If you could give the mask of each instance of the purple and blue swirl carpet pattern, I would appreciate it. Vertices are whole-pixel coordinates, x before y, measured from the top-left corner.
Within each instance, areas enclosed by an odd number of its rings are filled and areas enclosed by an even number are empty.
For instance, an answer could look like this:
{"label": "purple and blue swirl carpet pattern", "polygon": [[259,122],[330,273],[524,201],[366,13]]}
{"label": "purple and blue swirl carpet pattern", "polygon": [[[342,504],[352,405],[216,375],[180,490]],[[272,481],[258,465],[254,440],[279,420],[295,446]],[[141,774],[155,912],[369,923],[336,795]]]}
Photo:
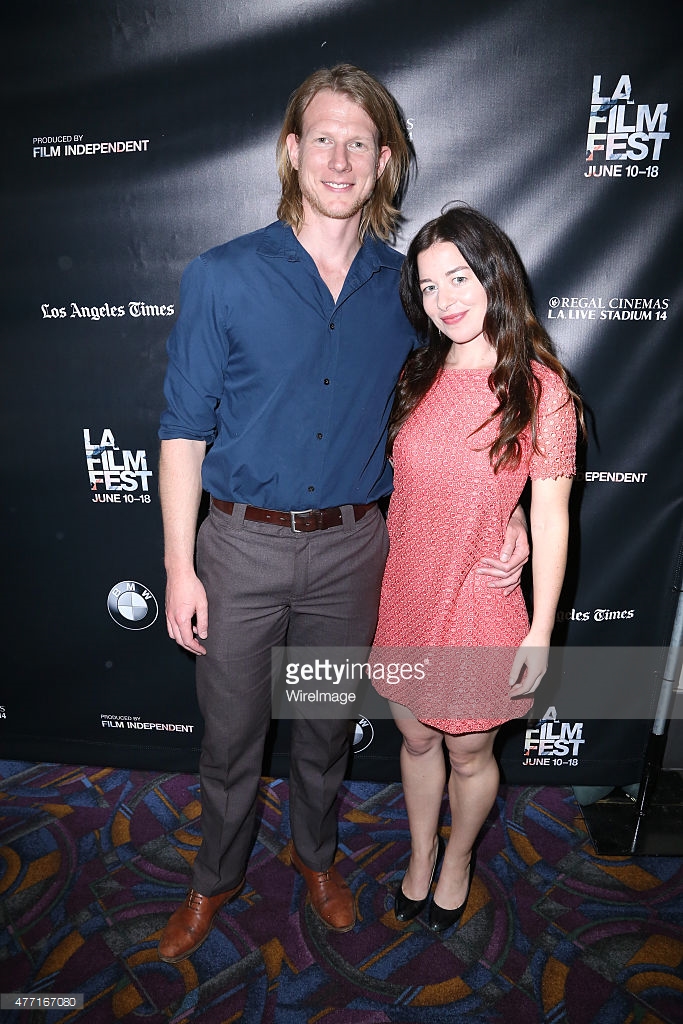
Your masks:
{"label": "purple and blue swirl carpet pattern", "polygon": [[[260,793],[260,829],[241,896],[221,910],[209,938],[191,958],[174,966],[160,962],[155,949],[166,920],[186,892],[189,868],[199,845],[200,796],[197,776],[6,761],[0,763],[0,993],[83,993],[84,1009],[2,1010],[2,1024],[81,1022],[105,1024],[121,1021],[178,1024],[263,1024],[424,1024],[680,1024],[683,1020],[683,859],[664,857],[604,857],[596,855],[570,788],[503,786],[482,833],[471,896],[459,926],[441,936],[428,932],[424,918],[400,925],[392,914],[393,895],[409,857],[409,833],[401,787],[397,784],[347,782],[340,795],[338,867],[355,893],[359,922],[349,934],[328,933],[310,909],[302,880],[288,865],[288,786],[286,780],[263,780]],[[442,831],[447,836],[450,824],[445,804]]]}

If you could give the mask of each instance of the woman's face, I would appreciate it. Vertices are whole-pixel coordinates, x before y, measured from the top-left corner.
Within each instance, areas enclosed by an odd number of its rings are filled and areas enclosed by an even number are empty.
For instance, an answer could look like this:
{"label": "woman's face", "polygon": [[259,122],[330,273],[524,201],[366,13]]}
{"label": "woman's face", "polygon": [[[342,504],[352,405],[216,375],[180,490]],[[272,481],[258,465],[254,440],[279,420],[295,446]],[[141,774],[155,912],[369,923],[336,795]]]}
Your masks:
{"label": "woman's face", "polygon": [[483,326],[488,304],[486,291],[456,246],[450,242],[437,242],[417,256],[418,276],[425,313],[440,331],[457,346],[488,344],[483,334]]}

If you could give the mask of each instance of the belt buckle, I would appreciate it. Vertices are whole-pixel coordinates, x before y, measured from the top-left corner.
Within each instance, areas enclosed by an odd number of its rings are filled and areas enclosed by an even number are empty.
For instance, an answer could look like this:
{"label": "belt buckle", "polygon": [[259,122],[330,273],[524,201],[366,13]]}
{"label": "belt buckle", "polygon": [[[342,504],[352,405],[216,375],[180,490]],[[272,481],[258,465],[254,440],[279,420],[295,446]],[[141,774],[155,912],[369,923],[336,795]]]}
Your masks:
{"label": "belt buckle", "polygon": [[297,510],[289,512],[291,529],[293,533],[297,533],[306,532],[297,529],[295,522],[295,516],[302,514],[306,515],[311,514],[314,510],[310,508],[306,510]]}

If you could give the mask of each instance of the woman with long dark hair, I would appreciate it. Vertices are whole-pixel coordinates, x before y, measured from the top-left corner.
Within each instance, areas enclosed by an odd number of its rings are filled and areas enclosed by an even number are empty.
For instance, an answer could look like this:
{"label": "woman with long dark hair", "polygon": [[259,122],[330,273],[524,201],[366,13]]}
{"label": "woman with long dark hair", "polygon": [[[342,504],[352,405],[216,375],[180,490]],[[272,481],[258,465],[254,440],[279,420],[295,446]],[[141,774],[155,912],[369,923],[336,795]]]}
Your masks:
{"label": "woman with long dark hair", "polygon": [[[496,797],[499,776],[492,745],[501,723],[525,715],[547,666],[549,643],[565,569],[568,529],[568,502],[575,462],[577,412],[583,426],[582,408],[547,334],[534,315],[525,270],[511,241],[493,222],[475,210],[459,204],[424,226],[410,245],[401,275],[401,297],[408,318],[426,343],[409,358],[398,388],[388,432],[396,479],[388,516],[391,547],[383,584],[374,660],[388,650],[404,664],[407,648],[413,648],[413,670],[398,681],[374,683],[389,700],[402,736],[401,770],[411,833],[411,860],[394,900],[398,920],[411,920],[426,906],[439,859],[444,859],[429,911],[429,928],[440,932],[462,917],[475,868],[474,844]],[[521,590],[509,594],[490,588],[479,561],[498,552],[510,515],[531,476],[533,614],[530,624]],[[443,741],[451,763],[448,785],[452,829],[446,846],[438,833],[438,819],[446,781]]]}

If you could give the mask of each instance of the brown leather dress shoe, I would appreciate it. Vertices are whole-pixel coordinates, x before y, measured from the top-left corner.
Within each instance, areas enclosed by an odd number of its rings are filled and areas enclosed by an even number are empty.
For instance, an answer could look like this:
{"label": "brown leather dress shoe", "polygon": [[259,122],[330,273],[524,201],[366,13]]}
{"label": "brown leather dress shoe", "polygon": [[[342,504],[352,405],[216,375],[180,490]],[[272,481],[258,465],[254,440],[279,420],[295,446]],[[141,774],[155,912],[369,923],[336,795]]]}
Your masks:
{"label": "brown leather dress shoe", "polygon": [[223,905],[237,895],[244,883],[244,878],[235,888],[211,897],[205,897],[191,888],[184,902],[171,916],[165,928],[158,946],[158,955],[161,960],[168,963],[176,963],[186,958],[196,951],[209,935],[215,915]]}
{"label": "brown leather dress shoe", "polygon": [[315,913],[330,930],[341,932],[348,932],[354,927],[356,919],[354,898],[342,876],[333,865],[326,871],[316,871],[309,868],[302,862],[294,847],[291,847],[291,862],[302,876],[307,885],[312,906]]}

